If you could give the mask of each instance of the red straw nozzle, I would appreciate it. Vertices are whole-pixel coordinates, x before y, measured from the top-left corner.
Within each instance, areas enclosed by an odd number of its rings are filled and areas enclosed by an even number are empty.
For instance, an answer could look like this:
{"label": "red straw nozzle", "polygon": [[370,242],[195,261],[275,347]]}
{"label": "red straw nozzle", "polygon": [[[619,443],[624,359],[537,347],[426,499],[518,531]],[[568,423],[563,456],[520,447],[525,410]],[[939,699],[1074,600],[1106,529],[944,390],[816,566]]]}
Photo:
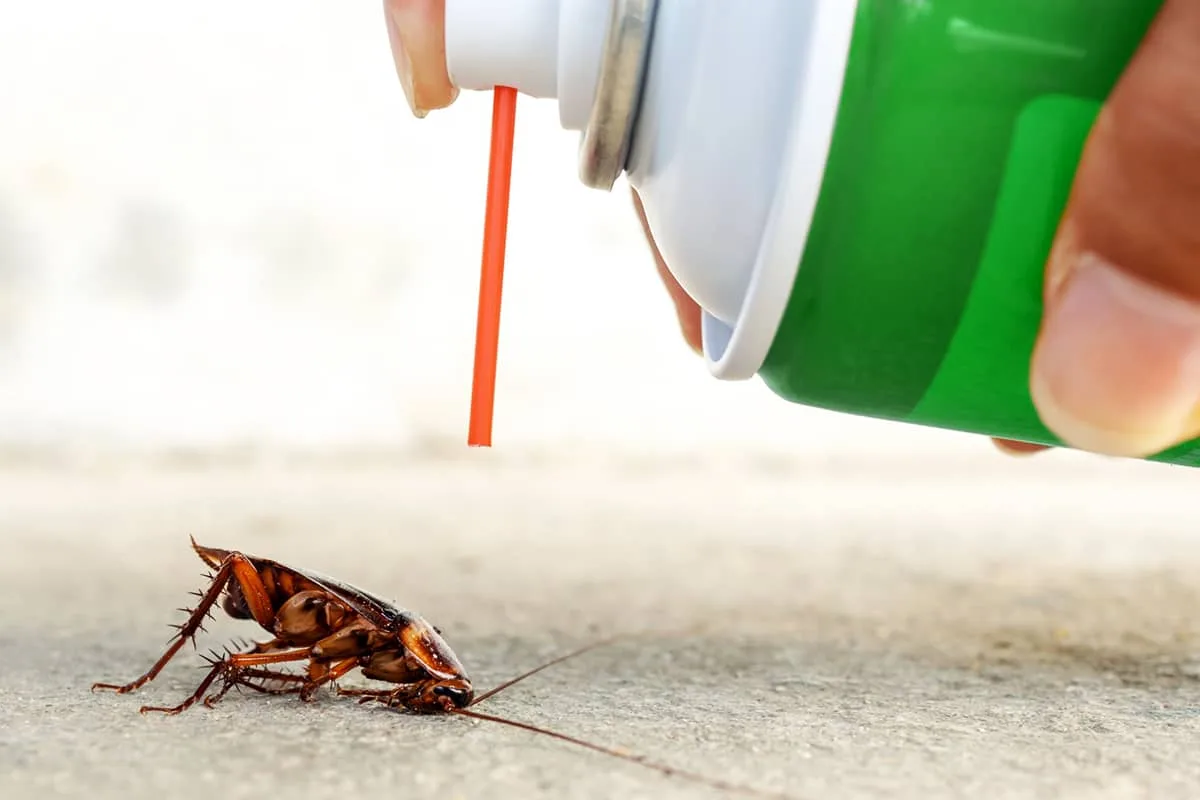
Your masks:
{"label": "red straw nozzle", "polygon": [[476,338],[468,445],[476,447],[491,447],[500,314],[515,126],[517,94],[515,89],[497,86],[494,90],[493,113]]}

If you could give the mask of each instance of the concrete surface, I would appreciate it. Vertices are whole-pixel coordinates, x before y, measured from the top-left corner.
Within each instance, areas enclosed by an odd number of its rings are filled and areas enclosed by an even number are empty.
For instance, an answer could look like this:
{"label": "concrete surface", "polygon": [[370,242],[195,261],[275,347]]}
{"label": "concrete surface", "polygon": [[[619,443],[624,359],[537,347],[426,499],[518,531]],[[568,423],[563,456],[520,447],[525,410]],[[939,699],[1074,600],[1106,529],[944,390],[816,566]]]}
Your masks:
{"label": "concrete surface", "polygon": [[[7,463],[0,481],[0,798],[126,798],[703,798],[725,793],[502,726],[453,718],[416,718],[323,695],[315,704],[243,694],[174,718],[138,716],[139,705],[180,700],[199,677],[197,654],[188,652],[137,696],[89,695],[91,681],[131,679],[154,660],[201,573],[186,536],[322,570],[398,600],[436,622],[484,688],[562,651],[618,630],[640,635],[550,669],[488,702],[487,709],[732,781],[800,797],[1194,797],[1200,789],[1200,611],[1197,473],[1170,468],[977,459],[866,464],[513,459],[501,454],[243,463],[202,458],[84,463]],[[255,633],[253,626],[222,620],[202,644]]]}

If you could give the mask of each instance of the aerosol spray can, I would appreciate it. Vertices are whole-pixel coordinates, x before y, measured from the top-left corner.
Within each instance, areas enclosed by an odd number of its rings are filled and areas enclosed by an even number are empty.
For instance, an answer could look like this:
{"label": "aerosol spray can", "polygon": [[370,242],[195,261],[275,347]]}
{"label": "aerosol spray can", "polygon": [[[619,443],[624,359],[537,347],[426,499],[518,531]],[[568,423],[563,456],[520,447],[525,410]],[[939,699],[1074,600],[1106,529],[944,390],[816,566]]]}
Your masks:
{"label": "aerosol spray can", "polygon": [[[1039,421],[1028,390],[1029,365],[1042,311],[1043,271],[1087,137],[1103,104],[1162,6],[1155,0],[496,0],[446,0],[446,54],[451,80],[466,90],[508,86],[535,97],[557,99],[561,125],[581,134],[578,169],[583,184],[606,191],[622,173],[640,194],[653,235],[676,279],[703,309],[703,354],[713,376],[730,381],[760,376],[771,390],[790,401],[844,412],[1051,445],[1063,444]],[[1191,441],[1152,458],[1187,465],[1200,465],[1200,444]]]}

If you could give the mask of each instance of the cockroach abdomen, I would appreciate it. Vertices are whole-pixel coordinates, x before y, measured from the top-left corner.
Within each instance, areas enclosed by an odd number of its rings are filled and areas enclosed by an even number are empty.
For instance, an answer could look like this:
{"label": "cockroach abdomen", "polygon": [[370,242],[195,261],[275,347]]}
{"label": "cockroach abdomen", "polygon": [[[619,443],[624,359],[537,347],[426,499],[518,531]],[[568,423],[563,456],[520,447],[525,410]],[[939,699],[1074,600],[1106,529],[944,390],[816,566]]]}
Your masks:
{"label": "cockroach abdomen", "polygon": [[253,615],[246,601],[243,591],[237,581],[230,581],[222,602],[222,607],[229,616],[236,619],[252,619]]}

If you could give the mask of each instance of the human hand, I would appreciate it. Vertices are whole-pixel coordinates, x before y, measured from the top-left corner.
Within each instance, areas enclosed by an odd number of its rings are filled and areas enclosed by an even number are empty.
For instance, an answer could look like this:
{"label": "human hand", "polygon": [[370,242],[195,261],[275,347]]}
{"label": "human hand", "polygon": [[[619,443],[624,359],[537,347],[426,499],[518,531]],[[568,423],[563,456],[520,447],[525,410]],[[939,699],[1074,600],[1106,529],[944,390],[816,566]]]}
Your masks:
{"label": "human hand", "polygon": [[[1163,10],[1111,96],[1089,139],[1046,271],[1043,320],[1031,365],[1030,392],[1043,422],[1070,446],[1103,454],[1144,457],[1200,434],[1200,0],[1166,0]],[[689,345],[700,350],[699,309],[669,274],[650,234],[641,205],[635,195],[635,205]],[[999,448],[1016,455],[1047,448],[995,439]]]}

